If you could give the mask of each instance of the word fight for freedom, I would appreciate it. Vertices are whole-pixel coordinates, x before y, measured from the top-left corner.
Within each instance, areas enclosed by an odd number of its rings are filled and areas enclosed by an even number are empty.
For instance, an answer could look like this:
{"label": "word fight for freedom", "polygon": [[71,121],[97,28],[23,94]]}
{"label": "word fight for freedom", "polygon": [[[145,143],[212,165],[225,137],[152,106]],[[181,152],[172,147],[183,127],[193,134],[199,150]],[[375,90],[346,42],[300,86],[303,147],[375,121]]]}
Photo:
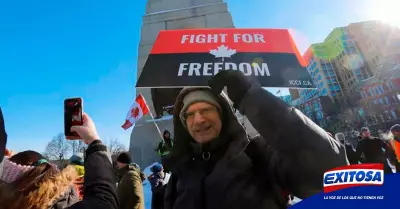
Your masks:
{"label": "word fight for freedom", "polygon": [[270,76],[270,72],[267,63],[239,63],[239,64],[228,62],[217,62],[215,63],[181,63],[179,67],[178,76],[212,76],[223,70],[239,70],[243,72],[247,76]]}

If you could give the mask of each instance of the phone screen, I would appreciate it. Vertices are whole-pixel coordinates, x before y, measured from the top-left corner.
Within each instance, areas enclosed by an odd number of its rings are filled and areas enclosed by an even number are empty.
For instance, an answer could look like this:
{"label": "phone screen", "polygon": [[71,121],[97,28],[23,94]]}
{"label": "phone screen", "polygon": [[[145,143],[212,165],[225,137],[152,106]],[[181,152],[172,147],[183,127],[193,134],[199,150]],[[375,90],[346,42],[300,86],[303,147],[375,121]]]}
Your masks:
{"label": "phone screen", "polygon": [[64,100],[64,132],[67,139],[78,139],[81,137],[75,132],[71,132],[71,130],[70,130],[72,126],[78,126],[83,125],[82,113],[83,109],[83,103],[81,98],[70,98]]}

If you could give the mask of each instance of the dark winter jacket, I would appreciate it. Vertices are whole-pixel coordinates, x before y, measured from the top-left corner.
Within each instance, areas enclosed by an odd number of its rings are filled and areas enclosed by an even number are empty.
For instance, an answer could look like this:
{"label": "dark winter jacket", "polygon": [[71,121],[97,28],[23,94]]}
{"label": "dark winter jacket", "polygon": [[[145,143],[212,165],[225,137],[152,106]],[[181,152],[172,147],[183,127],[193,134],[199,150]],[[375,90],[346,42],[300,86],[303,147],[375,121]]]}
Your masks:
{"label": "dark winter jacket", "polygon": [[184,89],[176,100],[174,112],[174,127],[175,145],[170,155],[163,162],[169,166],[173,174],[168,184],[166,194],[166,209],[219,209],[223,208],[236,209],[258,209],[265,208],[272,209],[277,208],[283,203],[278,199],[287,191],[302,199],[322,191],[323,187],[323,174],[326,170],[347,164],[344,148],[341,144],[332,138],[322,129],[296,109],[288,106],[283,102],[254,83],[239,105],[240,110],[250,121],[254,127],[261,135],[250,144],[245,131],[238,121],[226,99],[221,96],[218,98],[222,109],[222,131],[216,149],[211,150],[211,157],[206,161],[202,156],[204,147],[200,148],[193,144],[193,140],[182,124],[179,118],[183,98],[191,89]]}
{"label": "dark winter jacket", "polygon": [[358,164],[359,159],[357,158],[356,151],[355,151],[353,146],[349,143],[344,142],[340,142],[345,146],[346,154],[347,158],[350,164]]}
{"label": "dark winter jacket", "polygon": [[165,177],[166,177],[165,173],[162,177],[159,173],[153,173],[148,179],[151,184],[152,194],[152,209],[163,209],[164,207],[164,196],[166,188]]}
{"label": "dark winter jacket", "polygon": [[120,180],[118,186],[118,196],[120,203],[120,209],[144,209],[144,201],[143,192],[142,179],[140,174],[140,170],[134,165],[129,165],[119,170]]}
{"label": "dark winter jacket", "polygon": [[374,137],[366,137],[359,141],[356,151],[356,156],[358,160],[360,158],[363,153],[364,155],[364,162],[367,163],[377,163],[382,162],[386,160],[386,156],[384,151],[382,149],[386,150],[390,149],[385,142],[384,143],[381,139]]}
{"label": "dark winter jacket", "polygon": [[85,170],[84,179],[84,198],[83,200],[68,208],[69,209],[118,209],[118,201],[116,189],[116,183],[114,171],[110,155],[109,154],[105,145],[104,145],[99,141],[95,141],[87,147],[84,163]]}

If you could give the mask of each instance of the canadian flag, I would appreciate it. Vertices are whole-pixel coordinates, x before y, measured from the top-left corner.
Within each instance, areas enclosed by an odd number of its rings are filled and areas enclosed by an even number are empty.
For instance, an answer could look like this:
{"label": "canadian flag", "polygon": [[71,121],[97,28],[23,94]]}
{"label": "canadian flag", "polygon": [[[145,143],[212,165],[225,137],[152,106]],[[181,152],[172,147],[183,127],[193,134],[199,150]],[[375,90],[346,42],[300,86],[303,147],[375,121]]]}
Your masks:
{"label": "canadian flag", "polygon": [[136,98],[134,103],[133,104],[130,108],[127,114],[125,122],[121,127],[125,130],[129,128],[133,125],[141,118],[148,113],[149,113],[149,109],[144,98],[140,93]]}

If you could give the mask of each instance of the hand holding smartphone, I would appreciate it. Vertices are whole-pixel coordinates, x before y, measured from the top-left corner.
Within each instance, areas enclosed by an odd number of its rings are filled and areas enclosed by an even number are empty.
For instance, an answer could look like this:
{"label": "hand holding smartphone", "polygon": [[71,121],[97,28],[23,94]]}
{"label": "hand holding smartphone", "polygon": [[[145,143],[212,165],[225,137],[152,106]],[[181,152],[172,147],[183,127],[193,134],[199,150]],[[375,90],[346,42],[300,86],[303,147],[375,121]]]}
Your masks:
{"label": "hand holding smartphone", "polygon": [[77,139],[81,139],[81,137],[77,132],[71,131],[71,127],[74,126],[82,126],[83,124],[83,119],[82,115],[83,111],[83,102],[82,98],[69,98],[64,100],[64,131],[66,139],[74,140]]}

